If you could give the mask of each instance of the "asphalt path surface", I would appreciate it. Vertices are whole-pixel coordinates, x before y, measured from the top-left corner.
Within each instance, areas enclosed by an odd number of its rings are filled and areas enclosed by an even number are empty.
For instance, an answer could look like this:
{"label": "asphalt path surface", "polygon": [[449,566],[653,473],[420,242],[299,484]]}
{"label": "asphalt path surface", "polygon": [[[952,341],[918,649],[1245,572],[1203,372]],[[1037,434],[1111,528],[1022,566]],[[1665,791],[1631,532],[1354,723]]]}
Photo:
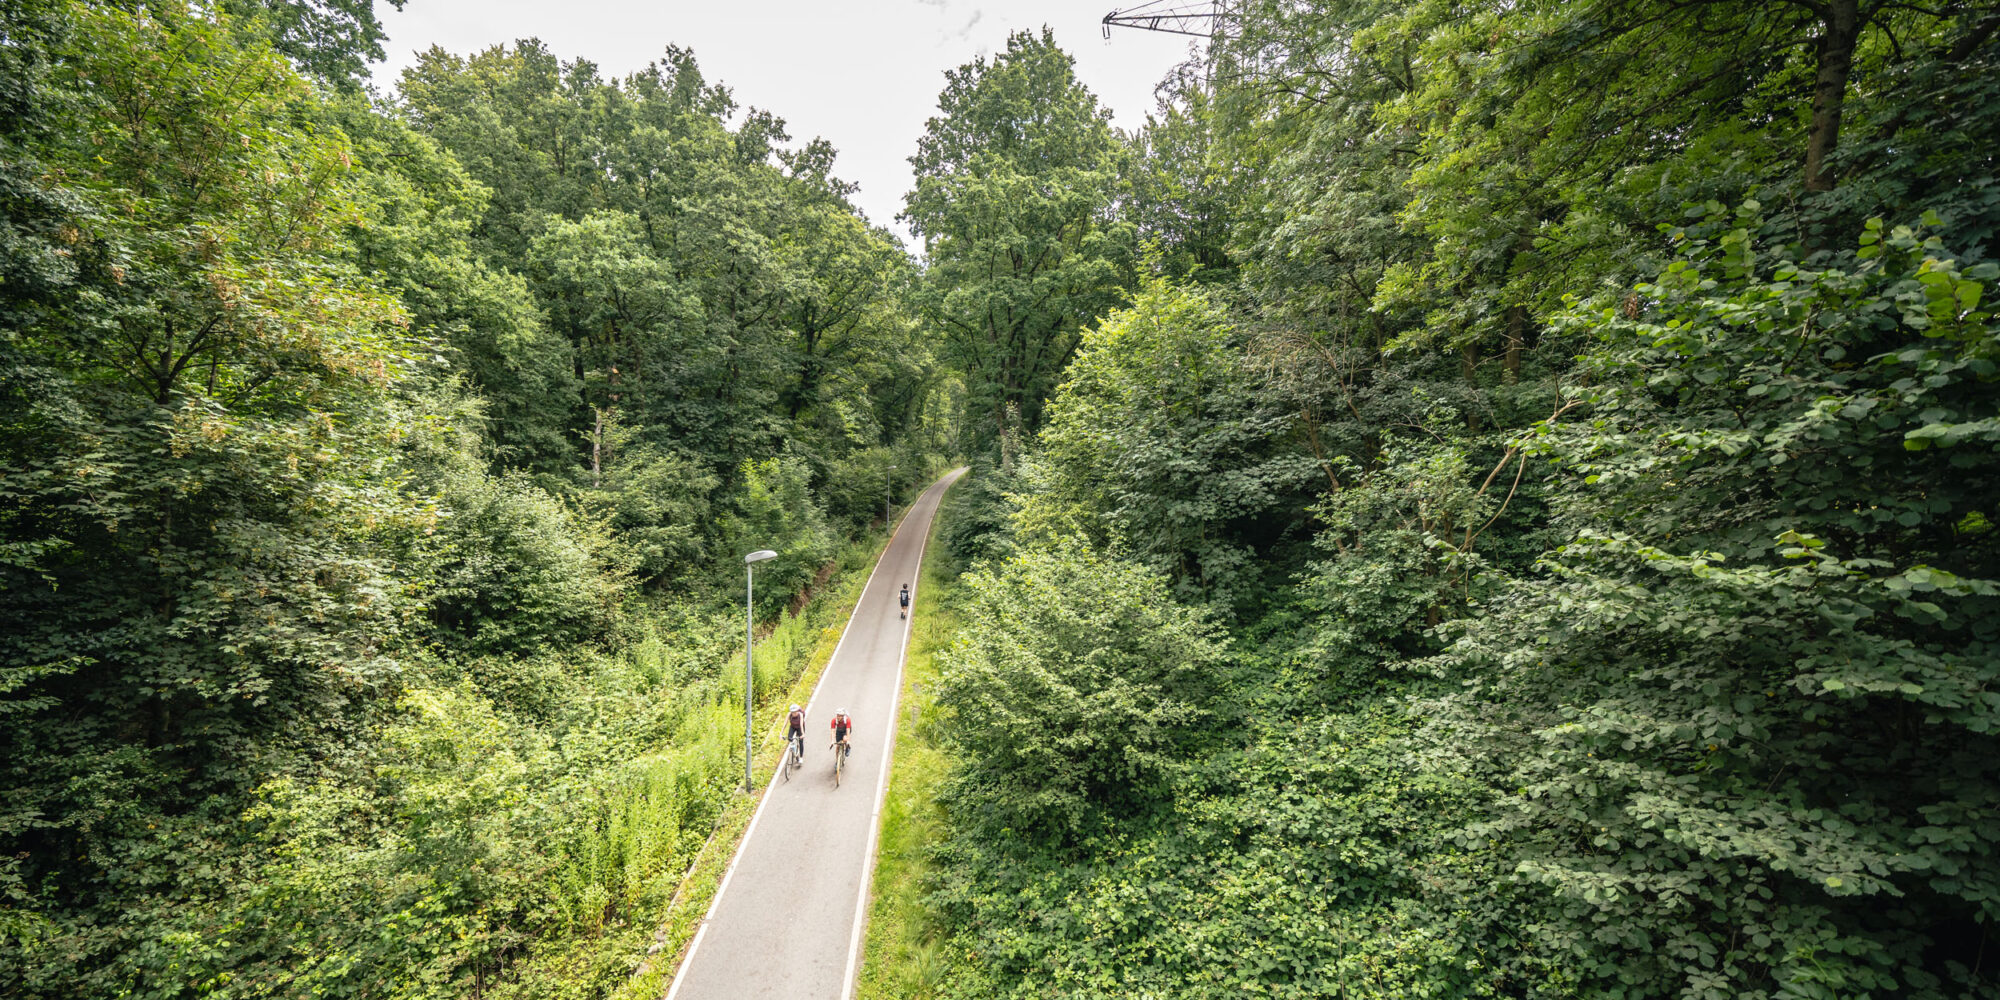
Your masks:
{"label": "asphalt path surface", "polygon": [[[916,591],[925,540],[941,496],[964,471],[960,468],[930,486],[911,507],[874,569],[807,708],[805,764],[786,779],[764,773],[765,795],[667,995],[668,1000],[734,1000],[769,997],[791,1000],[841,1000],[849,995],[858,965],[880,808],[893,746],[893,727],[910,621],[899,616],[898,592],[906,582]],[[852,717],[851,751],[838,788],[833,783],[830,720],[842,708]]]}

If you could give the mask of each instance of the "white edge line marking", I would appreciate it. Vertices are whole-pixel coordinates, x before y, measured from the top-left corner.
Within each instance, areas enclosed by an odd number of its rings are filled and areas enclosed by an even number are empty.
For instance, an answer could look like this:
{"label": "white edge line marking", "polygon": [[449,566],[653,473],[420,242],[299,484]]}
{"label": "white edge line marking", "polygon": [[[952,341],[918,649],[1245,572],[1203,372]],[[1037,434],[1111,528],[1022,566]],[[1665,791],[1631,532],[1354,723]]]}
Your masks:
{"label": "white edge line marking", "polygon": [[[680,962],[664,1000],[673,1000],[681,987],[688,970],[692,967],[695,956],[736,869],[769,800],[774,783],[768,781],[751,820],[740,840],[708,909],[704,914],[697,931]],[[823,667],[807,704],[808,716],[812,705],[832,668],[872,584],[903,525],[907,520],[910,511],[906,511],[904,519],[898,523],[886,543],[883,551],[857,599],[854,611],[850,611],[850,617],[834,650]],[[899,699],[901,668],[899,664],[897,693]],[[871,872],[873,851],[871,839],[870,864]],[[921,568],[922,548],[920,544],[919,564]],[[890,721],[893,727],[894,719],[893,714]],[[907,627],[905,645],[907,648]],[[864,894],[866,889],[864,878]]]}
{"label": "white edge line marking", "polygon": [[[895,750],[897,725],[900,718],[900,698],[910,639],[913,628],[917,593],[920,589],[925,555],[930,529],[928,524],[920,546],[912,584],[911,617],[906,617],[892,701],[887,744],[889,752],[884,758],[870,824],[870,832],[850,938],[849,952],[843,976],[842,1000],[852,1000],[858,977],[860,953],[864,938],[879,843],[880,823]],[[943,494],[957,481],[960,475],[948,475],[939,494],[937,504],[941,506]]]}

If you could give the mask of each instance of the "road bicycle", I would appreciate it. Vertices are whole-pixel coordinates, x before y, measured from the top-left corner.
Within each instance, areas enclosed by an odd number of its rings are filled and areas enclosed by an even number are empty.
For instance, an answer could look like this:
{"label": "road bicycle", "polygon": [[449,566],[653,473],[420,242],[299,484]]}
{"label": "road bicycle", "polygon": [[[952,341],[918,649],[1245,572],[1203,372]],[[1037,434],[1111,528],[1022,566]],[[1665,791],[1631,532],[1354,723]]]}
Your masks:
{"label": "road bicycle", "polygon": [[834,764],[833,775],[836,788],[841,783],[845,758],[851,750],[851,747],[845,739],[831,743],[829,749],[834,751]]}
{"label": "road bicycle", "polygon": [[793,770],[802,766],[802,736],[796,736],[788,739],[787,748],[780,766],[780,773],[787,782]]}

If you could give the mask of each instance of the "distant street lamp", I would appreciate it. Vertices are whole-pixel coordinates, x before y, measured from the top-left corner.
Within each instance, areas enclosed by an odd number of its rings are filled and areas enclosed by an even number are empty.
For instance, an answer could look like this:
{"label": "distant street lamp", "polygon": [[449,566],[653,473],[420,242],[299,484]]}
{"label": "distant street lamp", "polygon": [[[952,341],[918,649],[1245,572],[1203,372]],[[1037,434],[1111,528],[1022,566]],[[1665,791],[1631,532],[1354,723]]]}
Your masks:
{"label": "distant street lamp", "polygon": [[889,527],[891,518],[891,473],[897,469],[896,465],[890,464],[885,474],[885,529]]}
{"label": "distant street lamp", "polygon": [[745,735],[745,772],[744,791],[752,791],[752,748],[754,669],[753,662],[754,620],[754,564],[777,557],[773,550],[759,550],[745,555],[746,571],[746,646]]}

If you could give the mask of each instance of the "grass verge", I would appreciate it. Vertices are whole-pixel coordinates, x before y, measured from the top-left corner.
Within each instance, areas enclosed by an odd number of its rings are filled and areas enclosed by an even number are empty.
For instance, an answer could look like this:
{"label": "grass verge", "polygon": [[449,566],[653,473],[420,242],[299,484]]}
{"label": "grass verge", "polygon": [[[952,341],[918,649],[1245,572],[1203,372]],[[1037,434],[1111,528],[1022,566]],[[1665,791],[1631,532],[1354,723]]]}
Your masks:
{"label": "grass verge", "polygon": [[[883,811],[877,862],[873,878],[870,918],[856,996],[862,1000],[913,1000],[933,996],[946,978],[949,957],[942,932],[921,901],[930,847],[943,833],[943,817],[936,791],[949,772],[950,761],[937,737],[933,707],[940,668],[937,653],[950,642],[957,630],[952,592],[956,582],[941,568],[948,562],[932,545],[918,593],[909,654],[904,668],[898,736]],[[932,524],[932,541],[936,539],[941,518]]]}

